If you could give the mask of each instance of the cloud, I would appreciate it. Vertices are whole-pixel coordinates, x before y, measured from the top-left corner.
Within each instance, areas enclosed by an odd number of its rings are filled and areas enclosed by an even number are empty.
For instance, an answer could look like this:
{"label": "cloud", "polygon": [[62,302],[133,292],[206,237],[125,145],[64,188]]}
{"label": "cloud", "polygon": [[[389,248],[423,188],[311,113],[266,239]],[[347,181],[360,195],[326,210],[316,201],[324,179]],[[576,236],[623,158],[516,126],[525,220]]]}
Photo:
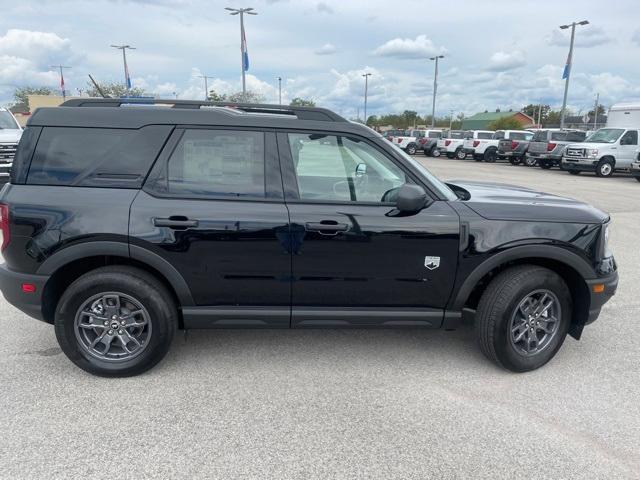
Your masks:
{"label": "cloud", "polygon": [[373,53],[378,56],[387,57],[393,57],[403,59],[421,59],[430,57],[436,55],[446,53],[446,49],[442,47],[438,47],[429,39],[424,35],[419,35],[414,39],[404,38],[397,38],[390,40],[376,48]]}
{"label": "cloud", "polygon": [[319,2],[316,7],[317,11],[321,13],[333,14],[334,12],[333,8],[326,3],[324,2]]}
{"label": "cloud", "polygon": [[505,71],[510,70],[524,66],[526,62],[524,54],[520,51],[515,50],[511,52],[497,51],[490,57],[488,65],[486,69],[490,71]]}
{"label": "cloud", "polygon": [[337,49],[334,45],[330,43],[326,43],[321,47],[314,52],[315,54],[320,55],[331,55],[335,53],[336,53]]}
{"label": "cloud", "polygon": [[[598,46],[606,44],[614,40],[609,36],[608,36],[602,28],[595,26],[587,26],[585,27],[577,26],[576,31],[574,45],[578,47],[584,47],[586,48]],[[552,46],[569,47],[570,41],[570,29],[565,30],[553,30],[546,38],[547,43]]]}
{"label": "cloud", "polygon": [[71,43],[69,39],[59,37],[57,34],[48,32],[35,31],[15,29],[10,29],[4,36],[0,36],[0,54],[8,55],[23,59],[27,59],[34,64],[42,68],[48,68],[50,63],[68,62],[73,59],[74,55],[71,49]]}

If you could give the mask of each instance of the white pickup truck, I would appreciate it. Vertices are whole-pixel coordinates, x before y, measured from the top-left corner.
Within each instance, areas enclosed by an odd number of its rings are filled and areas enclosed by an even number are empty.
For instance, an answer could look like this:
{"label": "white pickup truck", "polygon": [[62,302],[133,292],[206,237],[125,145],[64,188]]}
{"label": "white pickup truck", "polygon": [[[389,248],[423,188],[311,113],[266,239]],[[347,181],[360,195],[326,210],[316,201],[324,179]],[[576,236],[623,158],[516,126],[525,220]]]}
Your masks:
{"label": "white pickup truck", "polygon": [[[476,161],[480,161],[484,158],[484,154],[487,148],[494,137],[495,131],[474,130],[476,131],[468,131],[465,139],[463,143],[463,147],[459,156],[462,155],[464,159],[468,154],[473,156]],[[495,143],[497,147],[497,141],[490,144]]]}
{"label": "white pickup truck", "polygon": [[449,158],[454,158],[462,148],[466,132],[461,130],[453,130],[443,133],[442,138],[437,141],[437,150],[440,155],[445,155]]}
{"label": "white pickup truck", "polygon": [[524,141],[526,138],[527,144],[533,135],[532,132],[520,130],[496,130],[490,139],[477,139],[478,143],[474,147],[475,141],[467,143],[464,147],[466,149],[464,154],[471,154],[478,161],[484,160],[485,162],[494,163],[499,157],[498,153],[500,141],[503,140],[509,140]]}
{"label": "white pickup truck", "polygon": [[425,137],[428,131],[424,129],[412,129],[407,132],[407,135],[403,136],[394,136],[391,141],[397,146],[403,150],[410,155],[414,155],[419,148],[419,139]]}
{"label": "white pickup truck", "polygon": [[5,108],[0,108],[0,185],[9,181],[13,161],[17,146],[23,131],[15,118],[9,110]]}

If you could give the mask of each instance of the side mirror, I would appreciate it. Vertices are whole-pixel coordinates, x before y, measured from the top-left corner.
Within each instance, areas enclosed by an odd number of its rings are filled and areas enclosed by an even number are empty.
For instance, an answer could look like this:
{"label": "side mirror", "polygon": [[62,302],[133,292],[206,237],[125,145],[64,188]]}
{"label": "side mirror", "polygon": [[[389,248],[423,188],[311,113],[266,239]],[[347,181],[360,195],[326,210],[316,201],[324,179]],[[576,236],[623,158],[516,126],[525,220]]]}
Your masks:
{"label": "side mirror", "polygon": [[413,184],[403,184],[398,191],[396,203],[396,208],[403,213],[416,213],[426,206],[428,197],[426,192],[423,187]]}
{"label": "side mirror", "polygon": [[358,177],[363,177],[367,172],[367,165],[364,163],[358,163],[355,170],[355,176]]}

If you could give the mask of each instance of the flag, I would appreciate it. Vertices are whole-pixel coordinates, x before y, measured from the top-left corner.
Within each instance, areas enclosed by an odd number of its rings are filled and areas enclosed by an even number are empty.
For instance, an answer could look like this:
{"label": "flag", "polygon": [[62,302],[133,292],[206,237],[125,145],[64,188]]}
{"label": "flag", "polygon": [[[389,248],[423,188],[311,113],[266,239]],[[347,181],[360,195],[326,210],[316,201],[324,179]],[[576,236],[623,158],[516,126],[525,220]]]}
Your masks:
{"label": "flag", "polygon": [[127,89],[131,89],[131,85],[132,87],[129,71],[127,65],[125,61],[125,69],[126,85]]}
{"label": "flag", "polygon": [[567,79],[569,75],[571,67],[571,59],[568,55],[567,60],[567,61],[565,65],[562,77],[562,79]]}
{"label": "flag", "polygon": [[245,33],[244,26],[242,23],[241,28],[241,47],[243,68],[244,72],[249,70],[249,60],[247,46],[246,38]]}
{"label": "flag", "polygon": [[60,78],[61,78],[60,82],[60,86],[62,93],[63,97],[66,95],[64,79],[62,72],[61,70],[60,74]]}

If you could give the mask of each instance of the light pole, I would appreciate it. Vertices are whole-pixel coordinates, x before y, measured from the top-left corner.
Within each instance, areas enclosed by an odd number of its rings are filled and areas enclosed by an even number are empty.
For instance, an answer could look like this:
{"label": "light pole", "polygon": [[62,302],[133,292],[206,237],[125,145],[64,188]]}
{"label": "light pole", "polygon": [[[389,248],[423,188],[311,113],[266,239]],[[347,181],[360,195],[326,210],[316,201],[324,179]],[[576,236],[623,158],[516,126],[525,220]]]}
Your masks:
{"label": "light pole", "polygon": [[111,45],[111,47],[117,49],[122,50],[124,68],[125,80],[125,84],[127,96],[129,96],[129,92],[131,88],[131,83],[126,57],[126,50],[128,49],[132,50],[137,48],[127,45]]}
{"label": "light pole", "polygon": [[437,55],[439,56],[430,57],[430,60],[435,60],[434,82],[433,91],[432,114],[432,118],[431,125],[432,129],[435,125],[435,110],[437,90],[437,86],[438,66],[439,59],[444,58],[444,55]]}
{"label": "light pole", "polygon": [[63,73],[63,69],[67,69],[71,68],[70,66],[58,65],[51,65],[50,68],[55,68],[59,69],[60,77],[60,86],[63,98],[63,100],[66,100],[66,92]]}
{"label": "light pole", "polygon": [[362,75],[365,79],[364,101],[364,123],[366,126],[367,122],[367,106],[368,86],[368,77],[372,75],[371,73],[364,73],[366,74],[362,74]]}
{"label": "light pole", "polygon": [[450,124],[449,128],[450,132],[452,130],[452,126],[453,116],[454,110],[450,110]]}
{"label": "light pole", "polygon": [[597,129],[598,110],[599,102],[599,93],[597,93],[596,96],[594,108],[594,130]]}
{"label": "light pole", "polygon": [[279,105],[282,105],[282,90],[281,86],[282,82],[282,78],[281,77],[277,77],[278,81],[279,99]]}
{"label": "light pole", "polygon": [[208,79],[212,79],[215,78],[210,76],[204,75],[200,75],[196,77],[198,78],[202,78],[204,79],[205,93],[205,100],[206,102],[209,98],[208,81]]}
{"label": "light pole", "polygon": [[243,102],[246,102],[246,86],[245,73],[249,68],[249,63],[246,38],[244,27],[244,14],[253,15],[257,15],[257,14],[252,7],[246,8],[236,8],[226,7],[224,8],[230,12],[230,15],[240,15],[241,50],[242,80],[242,96]]}
{"label": "light pole", "polygon": [[564,92],[562,109],[561,111],[560,128],[564,128],[565,122],[566,108],[568,89],[572,64],[573,50],[574,46],[575,30],[576,25],[586,25],[590,23],[587,19],[579,22],[573,22],[567,25],[562,25],[558,28],[563,29],[571,28],[570,47],[566,65],[563,73],[563,77],[565,80],[565,85]]}

